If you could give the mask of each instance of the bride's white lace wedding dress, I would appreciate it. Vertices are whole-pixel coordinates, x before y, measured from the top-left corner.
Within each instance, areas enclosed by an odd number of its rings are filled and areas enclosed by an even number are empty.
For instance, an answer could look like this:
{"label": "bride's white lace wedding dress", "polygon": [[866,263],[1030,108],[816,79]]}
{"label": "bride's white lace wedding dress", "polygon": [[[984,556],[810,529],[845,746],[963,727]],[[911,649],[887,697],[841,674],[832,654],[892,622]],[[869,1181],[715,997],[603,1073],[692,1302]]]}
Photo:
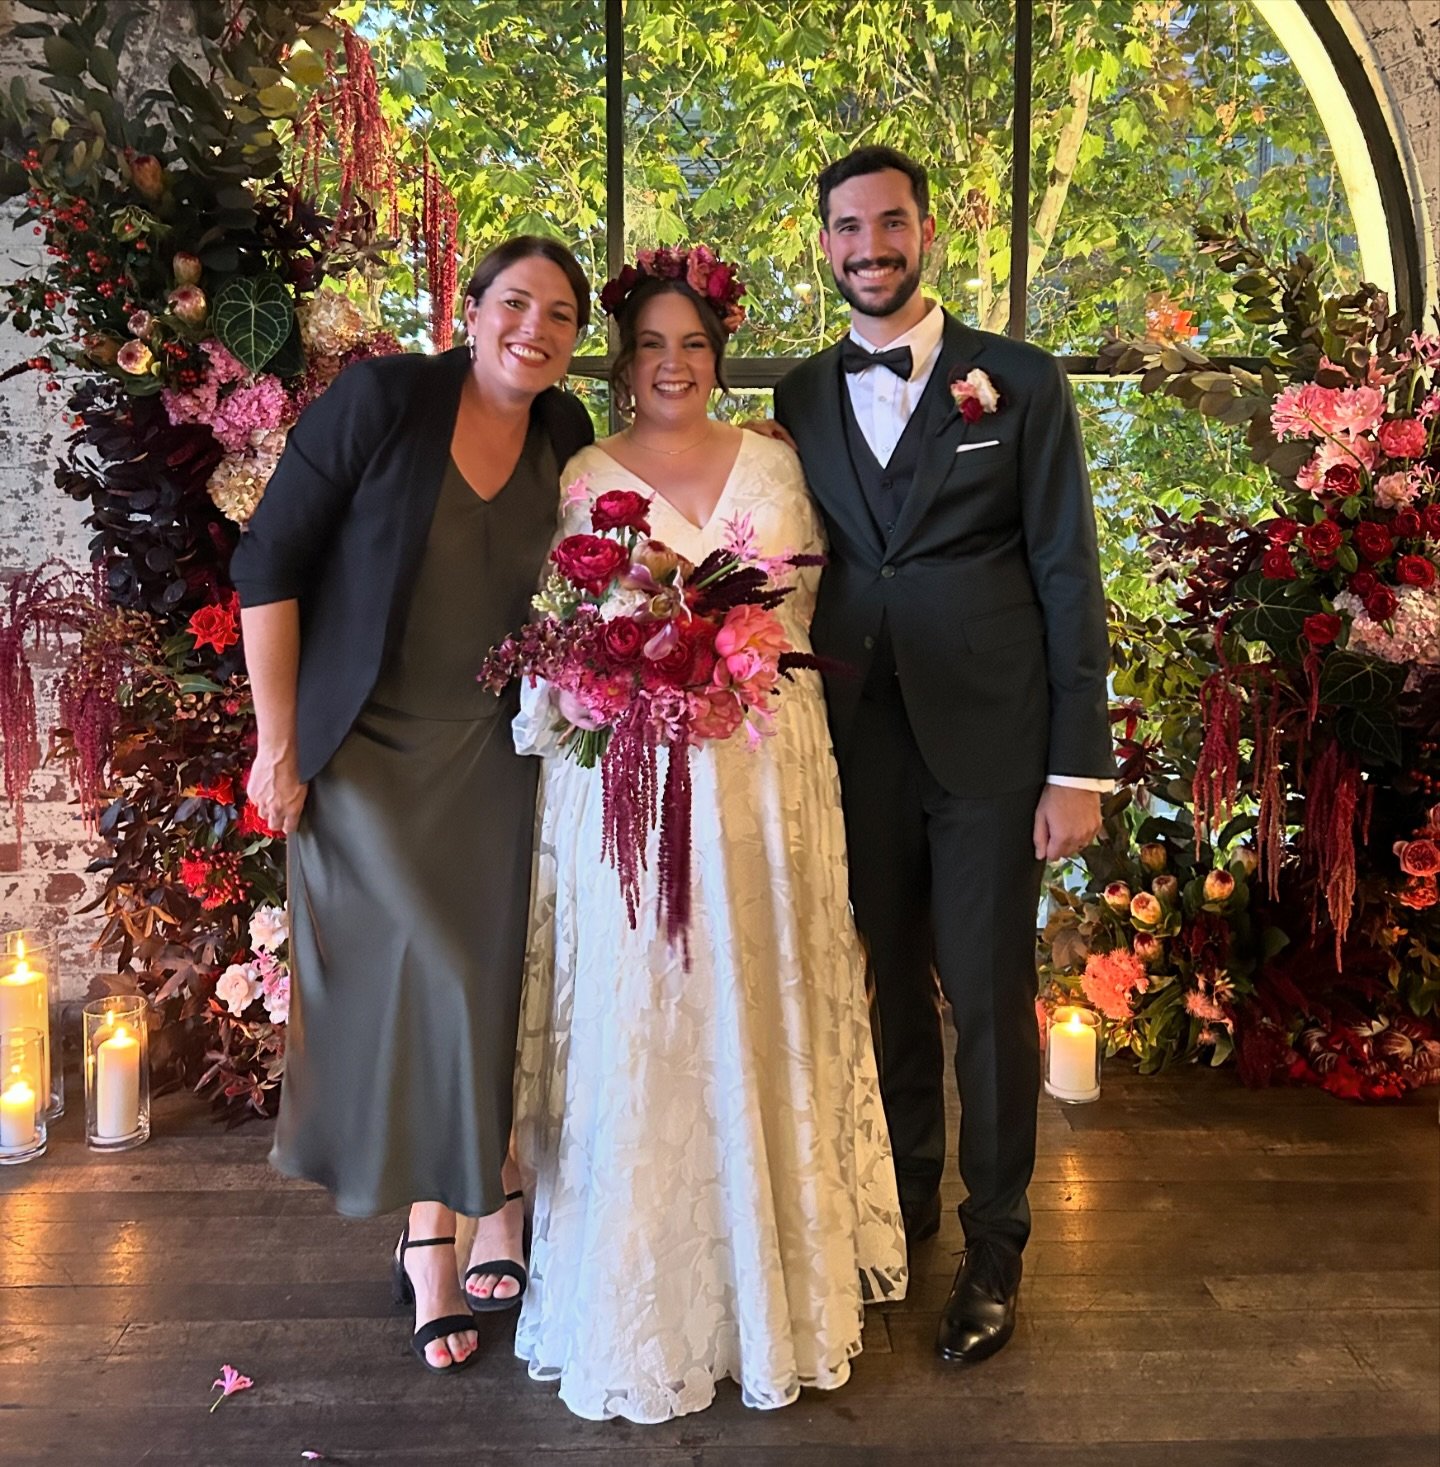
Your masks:
{"label": "bride's white lace wedding dress", "polygon": [[[530,1280],[515,1343],[534,1378],[559,1381],[561,1398],[578,1416],[656,1422],[707,1407],[721,1378],[736,1379],[749,1406],[783,1407],[805,1386],[843,1385],[860,1346],[863,1302],[902,1298],[907,1281],[903,1232],[867,1014],[862,957],[849,912],[846,859],[836,773],[817,673],[782,684],[774,735],[752,750],[743,735],[693,750],[693,868],[690,970],[656,933],[654,840],[638,930],[630,930],[615,871],[603,860],[600,774],[551,753],[545,763],[517,1080],[516,1143],[535,1186]],[[793,452],[748,432],[709,524],[698,529],[656,493],[651,534],[696,563],[724,541],[726,520],[748,514],[761,554],[822,550],[821,530]],[[592,491],[649,488],[596,446],[572,458],[562,482],[588,473]],[[808,569],[778,612],[794,644],[805,650],[818,572]],[[549,707],[542,691],[527,694],[516,737],[522,751],[544,748]],[[564,509],[561,534],[589,530],[588,503]]]}

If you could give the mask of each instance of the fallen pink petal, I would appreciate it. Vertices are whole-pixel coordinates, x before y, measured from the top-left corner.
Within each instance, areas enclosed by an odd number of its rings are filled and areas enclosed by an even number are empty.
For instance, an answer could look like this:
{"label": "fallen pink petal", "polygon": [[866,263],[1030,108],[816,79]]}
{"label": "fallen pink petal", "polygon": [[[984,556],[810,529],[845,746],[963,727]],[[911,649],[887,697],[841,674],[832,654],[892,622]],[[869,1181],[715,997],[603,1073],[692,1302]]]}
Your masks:
{"label": "fallen pink petal", "polygon": [[253,1382],[250,1378],[242,1374],[229,1364],[221,1366],[221,1374],[212,1384],[212,1389],[219,1389],[221,1394],[212,1404],[210,1408],[211,1412],[225,1399],[237,1392],[252,1388]]}

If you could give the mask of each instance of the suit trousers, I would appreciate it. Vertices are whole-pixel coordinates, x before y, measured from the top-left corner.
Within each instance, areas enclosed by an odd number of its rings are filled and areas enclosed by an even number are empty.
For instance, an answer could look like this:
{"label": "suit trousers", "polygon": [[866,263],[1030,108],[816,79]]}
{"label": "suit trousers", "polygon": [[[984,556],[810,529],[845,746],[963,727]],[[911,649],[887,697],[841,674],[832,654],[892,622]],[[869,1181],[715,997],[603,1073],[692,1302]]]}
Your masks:
{"label": "suit trousers", "polygon": [[1026,1193],[1034,1165],[1040,1055],[1036,1008],[1036,917],[1043,864],[1033,855],[1033,818],[1043,785],[974,799],[946,791],[924,765],[893,676],[885,687],[869,682],[844,741],[840,769],[855,919],[869,952],[882,1090],[902,1201],[916,1206],[937,1191],[944,1168],[946,1139],[941,992],[951,1007],[957,1029],[956,1078],[962,1104],[958,1167],[968,1194],[958,1211],[968,1242],[995,1237],[1023,1249],[1031,1225]]}

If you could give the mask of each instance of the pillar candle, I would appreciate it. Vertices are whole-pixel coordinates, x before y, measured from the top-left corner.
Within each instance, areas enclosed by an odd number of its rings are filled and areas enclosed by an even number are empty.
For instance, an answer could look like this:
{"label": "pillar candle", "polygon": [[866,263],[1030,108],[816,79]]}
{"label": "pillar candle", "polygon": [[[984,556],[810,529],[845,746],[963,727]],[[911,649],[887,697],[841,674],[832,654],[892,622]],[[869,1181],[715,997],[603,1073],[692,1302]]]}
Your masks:
{"label": "pillar candle", "polygon": [[0,1033],[21,1029],[37,1029],[45,1038],[43,1061],[46,1073],[39,1077],[48,1103],[49,1085],[49,1038],[48,988],[45,973],[30,966],[22,946],[9,970],[0,976]]}
{"label": "pillar candle", "polygon": [[133,1134],[139,1126],[139,1077],[140,1047],[138,1041],[124,1026],[120,1026],[111,1037],[100,1043],[96,1050],[96,1134],[99,1139],[118,1140]]}
{"label": "pillar candle", "polygon": [[1068,1098],[1092,1098],[1098,1095],[1096,1072],[1098,1033],[1096,1027],[1087,1023],[1079,1014],[1072,1012],[1067,1018],[1051,1026],[1048,1041],[1048,1077],[1051,1090]]}
{"label": "pillar candle", "polygon": [[34,1088],[24,1079],[16,1079],[0,1093],[0,1149],[17,1150],[32,1146],[36,1139],[36,1096]]}

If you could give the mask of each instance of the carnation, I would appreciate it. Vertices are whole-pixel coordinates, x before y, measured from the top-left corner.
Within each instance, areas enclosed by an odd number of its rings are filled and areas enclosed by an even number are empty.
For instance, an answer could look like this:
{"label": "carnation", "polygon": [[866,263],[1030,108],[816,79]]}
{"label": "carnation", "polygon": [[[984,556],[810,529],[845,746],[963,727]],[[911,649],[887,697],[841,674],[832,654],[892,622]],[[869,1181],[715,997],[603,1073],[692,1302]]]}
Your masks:
{"label": "carnation", "polygon": [[1409,505],[1419,493],[1420,485],[1417,479],[1409,473],[1396,471],[1380,476],[1376,484],[1375,499],[1378,506],[1387,509],[1399,509]]}
{"label": "carnation", "polygon": [[1133,996],[1145,992],[1149,986],[1149,979],[1140,960],[1126,949],[1117,949],[1109,953],[1091,954],[1087,960],[1081,988],[1089,1002],[1104,1016],[1113,1020],[1123,1020],[1133,1016]]}

